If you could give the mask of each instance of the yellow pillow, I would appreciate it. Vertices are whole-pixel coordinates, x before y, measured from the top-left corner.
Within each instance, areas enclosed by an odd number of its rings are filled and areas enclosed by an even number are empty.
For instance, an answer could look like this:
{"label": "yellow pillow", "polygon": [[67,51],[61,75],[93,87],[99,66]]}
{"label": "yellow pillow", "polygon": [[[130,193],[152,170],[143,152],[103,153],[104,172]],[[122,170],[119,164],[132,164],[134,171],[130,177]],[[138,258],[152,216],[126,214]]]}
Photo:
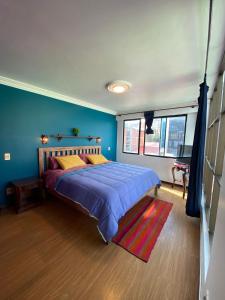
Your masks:
{"label": "yellow pillow", "polygon": [[55,157],[55,158],[59,164],[61,168],[65,170],[70,168],[82,166],[86,165],[84,161],[77,155],[69,155],[67,156]]}
{"label": "yellow pillow", "polygon": [[100,164],[108,162],[108,161],[103,155],[99,154],[100,155],[87,155],[88,160],[93,164]]}

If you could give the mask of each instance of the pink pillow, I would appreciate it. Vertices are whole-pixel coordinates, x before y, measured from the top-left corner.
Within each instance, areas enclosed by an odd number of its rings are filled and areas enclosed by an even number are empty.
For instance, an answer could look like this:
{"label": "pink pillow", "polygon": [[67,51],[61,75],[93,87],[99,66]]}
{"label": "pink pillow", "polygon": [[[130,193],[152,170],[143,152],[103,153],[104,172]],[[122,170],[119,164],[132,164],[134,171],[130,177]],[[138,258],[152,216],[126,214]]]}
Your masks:
{"label": "pink pillow", "polygon": [[49,157],[48,160],[48,168],[52,170],[60,169],[60,167],[56,159],[54,158],[56,157]]}
{"label": "pink pillow", "polygon": [[87,157],[89,154],[79,154],[79,156],[87,165],[89,162],[89,161]]}

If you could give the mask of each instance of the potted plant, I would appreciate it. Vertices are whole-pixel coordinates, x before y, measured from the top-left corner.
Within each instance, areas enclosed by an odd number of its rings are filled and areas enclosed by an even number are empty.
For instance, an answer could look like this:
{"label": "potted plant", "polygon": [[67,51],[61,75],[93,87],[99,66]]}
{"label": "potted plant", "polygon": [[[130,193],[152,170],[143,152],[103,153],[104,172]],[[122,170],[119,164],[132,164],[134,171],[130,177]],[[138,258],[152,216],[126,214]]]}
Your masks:
{"label": "potted plant", "polygon": [[79,128],[72,128],[72,133],[73,131],[74,136],[78,136],[79,132],[80,132]]}

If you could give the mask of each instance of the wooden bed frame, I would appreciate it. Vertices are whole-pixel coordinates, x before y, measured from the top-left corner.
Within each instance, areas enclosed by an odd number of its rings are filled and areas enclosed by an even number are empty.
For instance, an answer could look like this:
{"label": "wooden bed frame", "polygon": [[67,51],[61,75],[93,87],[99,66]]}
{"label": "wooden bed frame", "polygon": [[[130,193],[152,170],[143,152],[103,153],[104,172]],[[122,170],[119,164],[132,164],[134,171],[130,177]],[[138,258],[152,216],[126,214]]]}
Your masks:
{"label": "wooden bed frame", "polygon": [[[69,147],[53,147],[39,148],[38,150],[39,170],[39,174],[40,178],[42,178],[44,173],[48,168],[48,159],[49,157],[60,156],[70,155],[89,154],[101,154],[101,146],[71,146]],[[46,192],[56,198],[59,199],[68,205],[89,216],[89,214],[87,210],[86,210],[80,205],[72,201],[66,197],[60,195],[56,192],[51,190],[47,190]]]}
{"label": "wooden bed frame", "polygon": [[[39,148],[38,150],[39,170],[39,174],[40,178],[42,178],[44,173],[48,168],[48,159],[49,157],[70,155],[89,154],[101,154],[101,146],[72,146],[68,147],[53,147]],[[61,201],[89,216],[89,214],[87,210],[77,203],[74,202],[70,199],[63,196],[61,196],[57,193],[55,191],[47,190],[48,194],[49,193],[56,198],[60,199]],[[154,189],[154,196],[157,196],[158,192],[158,186],[154,186],[154,187],[148,190],[147,194]],[[143,195],[141,199],[140,200],[145,196]],[[108,242],[105,243],[108,244]]]}
{"label": "wooden bed frame", "polygon": [[39,167],[39,176],[42,177],[44,173],[48,168],[48,158],[51,156],[61,156],[70,155],[89,154],[101,154],[101,146],[73,146],[69,147],[52,147],[40,148],[38,149]]}

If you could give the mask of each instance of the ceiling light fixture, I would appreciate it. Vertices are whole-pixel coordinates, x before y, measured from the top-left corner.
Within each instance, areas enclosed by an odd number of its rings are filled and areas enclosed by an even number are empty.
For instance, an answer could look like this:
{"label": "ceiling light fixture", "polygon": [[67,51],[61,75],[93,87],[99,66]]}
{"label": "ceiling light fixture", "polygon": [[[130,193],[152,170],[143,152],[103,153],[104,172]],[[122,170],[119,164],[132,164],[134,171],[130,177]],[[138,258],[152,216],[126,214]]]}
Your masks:
{"label": "ceiling light fixture", "polygon": [[106,87],[108,91],[113,93],[120,94],[127,92],[131,87],[132,86],[130,82],[120,80],[116,80],[116,81],[111,82],[106,85]]}

